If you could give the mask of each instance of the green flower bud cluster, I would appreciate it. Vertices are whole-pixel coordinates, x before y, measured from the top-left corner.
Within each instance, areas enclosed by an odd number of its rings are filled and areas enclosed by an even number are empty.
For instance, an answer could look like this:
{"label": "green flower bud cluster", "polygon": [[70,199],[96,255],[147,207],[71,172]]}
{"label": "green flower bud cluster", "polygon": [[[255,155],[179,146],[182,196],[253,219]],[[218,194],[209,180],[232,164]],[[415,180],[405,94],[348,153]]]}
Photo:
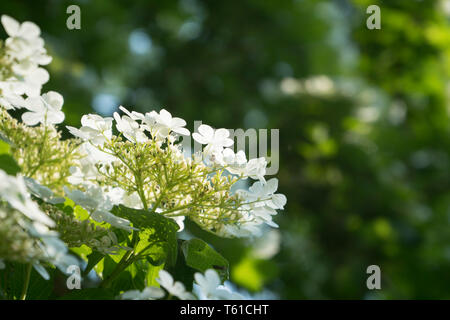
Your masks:
{"label": "green flower bud cluster", "polygon": [[0,207],[0,258],[13,262],[27,263],[39,260],[43,257],[42,251],[38,245],[37,240],[26,230],[22,226],[25,222],[22,214],[13,209],[2,204]]}
{"label": "green flower bud cluster", "polygon": [[[0,80],[7,79],[13,76],[13,73],[11,69],[11,64],[10,57],[8,57],[5,51],[5,49],[4,42],[0,40]],[[0,87],[0,95],[1,93],[2,89]]]}
{"label": "green flower bud cluster", "polygon": [[225,224],[233,224],[238,223],[241,217],[239,196],[231,194],[231,187],[240,178],[229,175],[224,175],[222,169],[207,166],[201,161],[184,157],[179,147],[173,143],[162,144],[150,139],[144,142],[134,143],[129,141],[123,142],[121,138],[114,136],[100,148],[105,154],[110,154],[121,161],[113,161],[107,164],[97,164],[98,178],[97,182],[102,185],[118,187],[130,194],[137,193],[144,207],[151,208],[168,217],[187,216],[207,231],[216,232]]}
{"label": "green flower bud cluster", "polygon": [[12,142],[11,147],[12,155],[20,166],[23,174],[28,177],[33,178],[51,189],[57,194],[62,194],[62,187],[67,184],[67,180],[70,175],[70,167],[74,165],[79,156],[76,150],[78,145],[74,139],[61,140],[61,133],[53,126],[46,126],[42,124],[35,127],[30,127],[18,121],[9,115],[7,111],[2,108],[0,110],[0,132],[8,139]]}
{"label": "green flower bud cluster", "polygon": [[46,203],[42,203],[40,206],[43,212],[47,213],[56,225],[56,230],[59,234],[59,238],[65,242],[69,248],[78,247],[85,245],[96,251],[106,254],[115,254],[119,249],[117,238],[115,234],[109,229],[107,229],[95,224],[88,219],[84,220],[80,220],[75,217],[73,213],[68,213],[53,205]]}

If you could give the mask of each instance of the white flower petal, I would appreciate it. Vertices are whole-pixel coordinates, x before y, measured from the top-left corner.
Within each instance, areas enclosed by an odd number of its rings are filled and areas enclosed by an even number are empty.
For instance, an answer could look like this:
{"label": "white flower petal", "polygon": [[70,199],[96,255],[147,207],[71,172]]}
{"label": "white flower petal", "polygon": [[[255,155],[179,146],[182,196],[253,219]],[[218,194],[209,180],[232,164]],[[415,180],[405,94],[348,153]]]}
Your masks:
{"label": "white flower petal", "polygon": [[208,144],[214,137],[214,129],[208,125],[205,125],[203,124],[198,127],[198,131],[206,140]]}
{"label": "white flower petal", "polygon": [[20,25],[18,21],[17,21],[13,18],[7,15],[2,15],[1,18],[1,22],[7,34],[12,37],[16,36],[19,31]]}
{"label": "white flower petal", "polygon": [[25,112],[21,117],[23,122],[28,125],[31,126],[35,125],[42,121],[43,121],[43,116],[38,114],[39,113],[31,112]]}
{"label": "white flower petal", "polygon": [[55,109],[57,110],[61,110],[62,107],[64,102],[63,96],[57,92],[53,91],[50,91],[42,95],[43,100],[50,106]]}
{"label": "white flower petal", "polygon": [[17,35],[26,39],[31,40],[35,38],[39,37],[41,32],[39,27],[34,23],[32,22],[26,21],[21,24],[21,25]]}

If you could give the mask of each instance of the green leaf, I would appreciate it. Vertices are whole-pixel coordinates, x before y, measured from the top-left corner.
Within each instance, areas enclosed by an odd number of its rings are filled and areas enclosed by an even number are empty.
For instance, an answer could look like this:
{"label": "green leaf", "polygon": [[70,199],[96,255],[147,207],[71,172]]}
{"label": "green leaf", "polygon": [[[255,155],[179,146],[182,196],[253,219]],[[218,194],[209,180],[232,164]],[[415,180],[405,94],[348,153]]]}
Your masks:
{"label": "green leaf", "polygon": [[190,239],[192,240],[185,241],[182,245],[182,249],[187,265],[199,271],[204,272],[208,269],[215,269],[223,279],[228,279],[228,272],[229,264],[227,260],[204,241],[200,239]]}
{"label": "green leaf", "polygon": [[20,172],[20,168],[17,163],[11,155],[10,150],[10,145],[4,141],[0,140],[0,169],[3,169],[7,174],[11,175],[15,175]]}
{"label": "green leaf", "polygon": [[92,253],[87,256],[88,260],[88,263],[82,275],[83,277],[88,275],[91,270],[103,259],[104,256],[105,255],[97,251],[93,251]]}
{"label": "green leaf", "polygon": [[84,244],[79,247],[74,247],[70,248],[70,251],[74,254],[81,258],[85,261],[88,261],[88,257],[91,253],[92,255],[92,249],[86,245]]}
{"label": "green leaf", "polygon": [[[149,268],[154,268],[145,260],[138,260],[131,264],[116,277],[109,288],[113,295],[117,295],[124,291],[136,289],[141,290],[145,289],[146,277]],[[105,256],[100,265],[103,264],[103,277],[104,279],[110,276],[113,271],[117,266],[117,263],[109,256]]]}
{"label": "green leaf", "polygon": [[153,265],[149,263],[149,266],[147,272],[145,281],[147,286],[153,286],[158,287],[160,286],[158,282],[155,280],[158,278],[160,269],[161,270],[164,269],[164,265],[156,266]]}
{"label": "green leaf", "polygon": [[10,154],[10,145],[4,141],[0,140],[0,154]]}
{"label": "green leaf", "polygon": [[144,260],[140,260],[135,262],[125,269],[130,272],[132,288],[142,290],[145,288],[145,282],[146,278],[147,270],[152,267],[148,262]]}
{"label": "green leaf", "polygon": [[156,213],[145,210],[134,209],[119,205],[120,206],[115,206],[111,212],[117,216],[128,220],[132,222],[134,227],[139,229],[139,241],[136,247],[136,252],[147,259],[151,263],[154,265],[159,265],[163,263],[170,266],[175,264],[177,257],[177,238],[176,234],[179,227],[173,220]]}
{"label": "green leaf", "polygon": [[[5,291],[6,297],[8,299],[18,299],[22,292],[25,279],[26,270],[28,265],[19,263],[6,263],[6,267],[0,270],[0,282],[2,287]],[[32,268],[26,298],[28,300],[33,300],[48,299],[53,290],[54,284],[54,269],[46,268],[50,275],[50,280],[44,280],[41,275]]]}
{"label": "green leaf", "polygon": [[185,240],[178,240],[179,244],[178,248],[179,252],[178,251],[179,256],[184,258],[178,258],[176,264],[172,267],[167,269],[174,278],[183,283],[188,291],[192,291],[193,284],[194,280],[194,275],[198,270],[192,268],[192,267],[188,266],[185,260],[182,248],[182,245]]}
{"label": "green leaf", "polygon": [[113,272],[117,265],[117,263],[111,256],[107,255],[106,255],[103,260],[102,277],[104,279],[105,279]]}

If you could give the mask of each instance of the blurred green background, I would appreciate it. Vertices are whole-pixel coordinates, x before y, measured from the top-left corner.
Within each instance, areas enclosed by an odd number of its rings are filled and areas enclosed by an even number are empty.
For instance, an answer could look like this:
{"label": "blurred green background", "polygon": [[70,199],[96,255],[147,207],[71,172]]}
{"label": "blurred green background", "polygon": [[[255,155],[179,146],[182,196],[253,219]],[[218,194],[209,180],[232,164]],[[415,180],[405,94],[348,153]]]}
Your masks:
{"label": "blurred green background", "polygon": [[[251,292],[263,292],[263,297],[290,299],[369,299],[450,298],[450,82],[450,1],[386,0],[285,0],[208,1],[204,0],[128,1],[123,0],[45,1],[1,0],[0,11],[21,21],[32,20],[41,27],[47,48],[55,60],[47,67],[52,78],[43,89],[59,91],[65,98],[66,125],[79,126],[82,114],[93,112],[110,116],[120,104],[140,112],[164,108],[188,121],[190,131],[196,119],[217,128],[280,128],[280,150],[279,191],[288,196],[287,208],[274,219],[280,225],[279,232],[270,232],[261,240],[244,242],[207,237],[210,242],[231,261],[231,281]],[[372,264],[381,266],[382,289],[370,291],[366,286],[366,267]],[[75,3],[81,7],[81,30],[68,30],[66,7]],[[371,3],[381,7],[381,30],[368,30],[366,9]],[[202,233],[194,225],[188,225],[190,233]]]}

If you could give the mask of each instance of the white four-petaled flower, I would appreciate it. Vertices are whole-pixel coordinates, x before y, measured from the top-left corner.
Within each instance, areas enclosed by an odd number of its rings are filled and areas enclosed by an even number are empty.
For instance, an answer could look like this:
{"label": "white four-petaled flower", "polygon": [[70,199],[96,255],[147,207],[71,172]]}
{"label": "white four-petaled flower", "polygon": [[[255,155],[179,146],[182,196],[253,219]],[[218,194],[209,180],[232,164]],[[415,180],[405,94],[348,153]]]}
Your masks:
{"label": "white four-petaled flower", "polygon": [[240,294],[233,292],[228,288],[222,285],[220,278],[217,272],[213,269],[207,269],[204,274],[198,273],[194,274],[195,281],[194,285],[194,289],[201,300],[240,300],[244,298]]}
{"label": "white four-petaled flower", "polygon": [[198,129],[198,132],[192,134],[192,137],[198,142],[207,145],[203,151],[205,155],[211,155],[215,153],[221,153],[224,147],[230,147],[234,143],[232,139],[229,138],[229,130],[222,128],[216,130],[208,125],[201,124]]}
{"label": "white four-petaled flower", "polygon": [[191,135],[188,129],[184,128],[186,125],[186,121],[180,118],[176,117],[172,117],[171,113],[164,109],[162,109],[159,113],[149,114],[149,118],[152,119],[152,118],[156,121],[155,125],[155,129],[157,134],[160,138],[166,138],[169,136],[170,132],[174,132],[181,135]]}
{"label": "white four-petaled flower", "polygon": [[96,146],[104,144],[107,140],[111,139],[112,135],[112,124],[113,118],[109,117],[104,118],[98,115],[94,114],[89,114],[83,116],[81,120],[82,127],[79,129],[69,126],[67,126],[71,134],[84,140],[89,141]]}
{"label": "white four-petaled flower", "polygon": [[266,173],[267,162],[265,158],[262,157],[258,158],[250,159],[247,163],[244,170],[243,169],[244,177],[249,177],[256,180],[261,180],[259,181],[265,182],[265,180],[264,176]]}
{"label": "white four-petaled flower", "polygon": [[130,141],[135,143],[146,142],[147,138],[143,130],[137,121],[136,121],[129,116],[125,115],[121,117],[116,111],[113,116],[116,122],[116,128]]}
{"label": "white four-petaled flower", "polygon": [[62,96],[58,92],[50,91],[45,93],[40,97],[28,97],[25,101],[25,108],[29,110],[22,115],[22,119],[24,123],[31,126],[36,124],[41,123],[48,125],[61,123],[64,119],[64,113],[61,111],[64,100]]}
{"label": "white four-petaled flower", "polygon": [[160,270],[159,273],[159,277],[157,280],[158,283],[172,295],[177,297],[182,300],[191,300],[195,299],[195,296],[190,293],[191,292],[186,291],[185,287],[181,282],[175,281],[174,280],[170,273],[164,270]]}
{"label": "white four-petaled flower", "polygon": [[7,53],[19,62],[13,66],[13,71],[22,76],[28,74],[36,69],[40,65],[45,65],[51,62],[52,58],[46,54],[43,40],[40,36],[40,28],[32,22],[26,21],[21,24],[11,17],[2,14],[1,21],[9,37],[5,42]]}
{"label": "white four-petaled flower", "polygon": [[264,183],[258,181],[253,184],[249,189],[248,197],[249,201],[258,201],[253,204],[257,207],[267,206],[273,209],[283,209],[287,201],[286,196],[282,194],[274,194],[277,190],[278,186],[278,178],[273,178]]}
{"label": "white four-petaled flower", "polygon": [[159,288],[155,287],[147,287],[142,290],[143,291],[135,290],[131,290],[124,292],[121,296],[122,299],[127,300],[153,300],[161,298],[165,295],[163,290]]}

